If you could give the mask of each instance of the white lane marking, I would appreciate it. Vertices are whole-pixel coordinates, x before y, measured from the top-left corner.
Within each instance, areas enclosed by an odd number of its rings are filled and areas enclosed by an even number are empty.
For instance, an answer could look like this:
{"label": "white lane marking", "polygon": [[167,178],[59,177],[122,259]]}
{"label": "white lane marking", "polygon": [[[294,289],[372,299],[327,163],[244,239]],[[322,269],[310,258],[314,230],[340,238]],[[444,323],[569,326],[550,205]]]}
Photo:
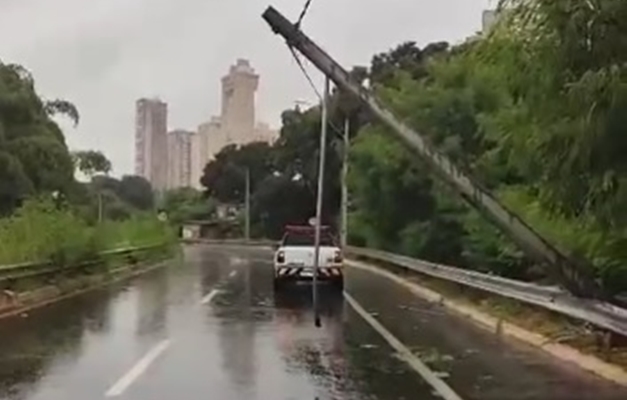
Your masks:
{"label": "white lane marking", "polygon": [[220,290],[218,289],[212,289],[207,295],[203,297],[200,303],[204,305],[210,303],[216,295],[217,296],[220,292]]}
{"label": "white lane marking", "polygon": [[105,397],[116,397],[122,395],[148,368],[171,344],[170,340],[167,339],[162,341],[155,346],[141,359],[122,377],[106,392]]}
{"label": "white lane marking", "polygon": [[346,292],[344,292],[344,297],[352,308],[376,331],[396,350],[401,358],[424,379],[427,383],[433,387],[438,394],[447,400],[462,400],[462,398],[457,394],[441,379],[431,370],[401,342],[379,322],[373,317],[351,296]]}
{"label": "white lane marking", "polygon": [[237,275],[237,271],[235,270],[233,271],[229,274],[230,279],[231,278],[232,278],[236,276]]}

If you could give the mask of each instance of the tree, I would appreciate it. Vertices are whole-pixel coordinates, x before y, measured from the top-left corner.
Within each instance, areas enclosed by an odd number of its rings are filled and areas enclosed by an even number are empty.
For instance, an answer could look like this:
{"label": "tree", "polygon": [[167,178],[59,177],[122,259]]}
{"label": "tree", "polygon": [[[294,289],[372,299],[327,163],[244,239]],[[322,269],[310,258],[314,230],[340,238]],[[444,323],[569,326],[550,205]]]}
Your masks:
{"label": "tree", "polygon": [[0,213],[10,213],[28,195],[45,192],[68,192],[74,183],[73,164],[61,130],[51,118],[44,101],[36,94],[33,76],[21,65],[0,63],[0,160],[0,174],[3,182],[0,197]]}
{"label": "tree", "polygon": [[89,151],[78,151],[73,153],[73,157],[77,168],[91,179],[97,173],[101,173],[106,175],[111,171],[112,167],[110,162],[100,151],[87,150]]}
{"label": "tree", "polygon": [[[252,199],[251,215],[253,224],[251,228],[253,236],[258,236],[275,239],[281,239],[285,226],[289,224],[298,225],[308,224],[308,219],[315,215],[315,203],[310,191],[301,180],[294,180],[290,175],[268,175],[260,184]],[[324,223],[333,222],[328,220]]]}
{"label": "tree", "polygon": [[215,215],[215,201],[210,198],[206,198],[203,193],[192,188],[182,188],[173,190],[166,191],[161,207],[167,214],[170,222],[177,224],[192,220],[209,220]]}
{"label": "tree", "polygon": [[134,175],[124,175],[119,183],[118,189],[116,192],[122,200],[138,210],[151,210],[154,206],[154,202],[155,202],[153,189],[150,183],[145,178]]}
{"label": "tree", "polygon": [[[94,175],[97,173],[101,173],[108,175],[111,169],[111,162],[100,152],[91,150],[89,151],[80,151],[73,153],[73,157],[78,169],[92,180]],[[103,209],[105,202],[104,193],[98,190],[96,195],[98,200],[98,222],[102,221],[103,217]]]}
{"label": "tree", "polygon": [[201,182],[206,189],[208,196],[216,198],[219,202],[242,204],[245,199],[245,188],[246,170],[250,170],[251,186],[253,191],[256,184],[273,171],[273,151],[270,145],[264,142],[258,142],[240,146],[232,145],[224,147],[216,156],[214,160],[210,161],[205,167]]}
{"label": "tree", "polygon": [[68,101],[59,99],[52,100],[44,102],[44,109],[47,114],[52,117],[58,114],[66,115],[68,117],[72,120],[75,126],[79,124],[80,118],[78,110],[75,105]]}
{"label": "tree", "polygon": [[0,216],[7,214],[19,206],[20,202],[33,191],[32,183],[28,178],[23,169],[21,164],[18,159],[6,152],[0,151]]}
{"label": "tree", "polygon": [[[441,43],[420,50],[406,43],[373,59],[370,78],[379,95],[403,120],[427,136],[436,147],[445,152],[548,239],[569,250],[593,260],[597,272],[608,288],[617,289],[618,276],[624,276],[627,242],[627,179],[625,162],[627,114],[627,18],[627,3],[613,0],[596,0],[585,2],[538,0],[512,0],[501,2],[508,10],[500,15],[503,20],[487,37],[450,49]],[[382,210],[369,209],[367,191],[352,187],[353,201],[359,205],[354,212],[352,235],[361,233],[362,242],[373,238],[393,244],[400,234],[403,251],[432,259],[440,256],[424,251],[461,237],[463,259],[460,263],[514,277],[526,277],[531,265],[511,243],[479,219],[475,213],[463,207],[442,207],[447,200],[435,185],[431,191],[436,205],[436,220],[418,221],[400,232],[379,218],[365,219],[373,210],[393,220],[393,203],[381,202]],[[393,165],[393,157],[390,163],[353,164],[355,176],[377,177]],[[381,144],[355,157],[364,157],[386,148]],[[392,182],[388,185],[394,188],[400,183]]]}

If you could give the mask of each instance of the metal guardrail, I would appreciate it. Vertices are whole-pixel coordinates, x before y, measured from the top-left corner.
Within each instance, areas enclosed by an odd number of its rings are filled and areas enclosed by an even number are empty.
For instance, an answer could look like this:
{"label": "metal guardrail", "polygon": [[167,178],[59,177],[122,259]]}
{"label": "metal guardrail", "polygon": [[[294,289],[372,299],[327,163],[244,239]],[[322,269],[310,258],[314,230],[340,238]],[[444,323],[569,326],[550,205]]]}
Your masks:
{"label": "metal guardrail", "polygon": [[453,267],[436,264],[400,255],[377,250],[354,247],[346,247],[346,256],[361,257],[398,266],[422,274],[463,285],[544,308],[616,333],[627,336],[627,310],[605,302],[578,298],[573,296],[561,288],[553,286],[544,286]]}
{"label": "metal guardrail", "polygon": [[216,239],[194,238],[183,238],[180,242],[191,244],[198,243],[202,244],[223,245],[246,246],[266,246],[271,247],[277,244],[279,242],[277,241],[262,239],[253,239],[249,240],[243,239]]}
{"label": "metal guardrail", "polygon": [[[10,265],[0,266],[0,283],[10,280],[26,278],[51,273],[75,269],[95,264],[102,260],[97,259],[93,260],[89,260],[74,264],[60,266],[51,261],[42,261],[22,263]],[[163,246],[163,244],[131,247],[127,247],[104,251],[97,254],[100,256],[130,255],[139,252],[149,250]]]}

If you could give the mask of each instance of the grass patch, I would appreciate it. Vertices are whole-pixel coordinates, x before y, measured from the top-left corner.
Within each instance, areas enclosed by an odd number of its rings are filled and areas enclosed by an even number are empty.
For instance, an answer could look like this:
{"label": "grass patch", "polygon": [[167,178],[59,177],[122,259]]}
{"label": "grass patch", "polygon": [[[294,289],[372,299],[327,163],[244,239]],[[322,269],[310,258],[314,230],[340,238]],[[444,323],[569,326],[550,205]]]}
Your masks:
{"label": "grass patch", "polygon": [[0,266],[26,262],[50,260],[60,265],[68,265],[97,258],[99,252],[123,247],[140,246],[161,243],[174,242],[175,236],[171,228],[151,214],[139,214],[123,221],[107,221],[94,226],[82,219],[71,209],[58,207],[50,200],[33,199],[28,201],[12,216],[0,219]]}

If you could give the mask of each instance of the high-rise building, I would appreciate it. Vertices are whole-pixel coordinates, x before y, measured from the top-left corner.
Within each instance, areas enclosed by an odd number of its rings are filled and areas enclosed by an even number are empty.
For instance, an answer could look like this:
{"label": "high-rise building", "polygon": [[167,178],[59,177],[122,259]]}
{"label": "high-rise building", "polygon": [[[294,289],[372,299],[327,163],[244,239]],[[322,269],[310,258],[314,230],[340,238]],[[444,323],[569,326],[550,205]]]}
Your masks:
{"label": "high-rise building", "polygon": [[197,133],[192,140],[192,187],[202,189],[200,181],[206,164],[211,161],[222,148],[230,144],[241,145],[257,141],[271,142],[277,137],[277,132],[272,130],[267,124],[257,123],[255,112],[255,97],[259,82],[259,77],[248,61],[240,58],[235,64],[231,66],[227,75],[222,78],[222,108],[220,117],[213,117],[207,122],[200,125]]}
{"label": "high-rise building", "polygon": [[494,26],[497,21],[497,11],[495,10],[484,10],[482,16],[482,29],[483,33],[485,33],[489,32],[492,27]]}
{"label": "high-rise building", "polygon": [[248,142],[254,134],[255,126],[255,94],[258,87],[259,77],[248,61],[243,59],[238,59],[235,65],[231,66],[228,75],[222,78],[222,111],[221,120],[222,128],[225,132],[228,144],[233,143],[238,144]]}
{"label": "high-rise building", "polygon": [[166,189],[168,182],[167,122],[167,104],[158,99],[149,99],[141,98],[136,103],[135,157],[135,174],[146,178],[156,190],[162,190]]}
{"label": "high-rise building", "polygon": [[192,132],[181,130],[176,130],[169,133],[167,137],[168,147],[168,189],[174,189],[192,186],[191,167],[191,155],[192,138],[196,135]]}
{"label": "high-rise building", "polygon": [[198,133],[193,137],[192,148],[192,169],[191,186],[198,189],[202,189],[200,182],[203,172],[205,166],[226,143],[226,134],[222,127],[220,117],[212,117],[210,121],[202,124],[198,128]]}

